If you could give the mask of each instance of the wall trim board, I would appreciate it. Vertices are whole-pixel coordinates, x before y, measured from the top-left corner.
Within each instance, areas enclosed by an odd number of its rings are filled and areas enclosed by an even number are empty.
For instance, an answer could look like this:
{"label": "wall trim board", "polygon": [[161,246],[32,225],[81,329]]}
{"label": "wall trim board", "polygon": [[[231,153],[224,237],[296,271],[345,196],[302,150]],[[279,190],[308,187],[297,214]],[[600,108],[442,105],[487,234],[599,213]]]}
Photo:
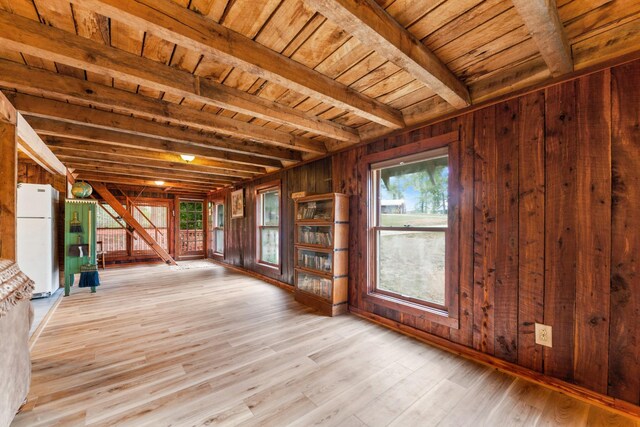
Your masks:
{"label": "wall trim board", "polygon": [[349,312],[357,316],[423,342],[467,359],[531,382],[599,407],[610,410],[622,415],[640,418],[640,407],[625,401],[601,394],[585,388],[523,367],[437,336],[401,323],[365,311],[349,305]]}
{"label": "wall trim board", "polygon": [[214,263],[223,267],[251,277],[256,278],[270,284],[278,287],[290,293],[294,292],[295,288],[294,286],[268,277],[257,272],[241,267],[225,263],[225,262],[209,257],[207,259]]}

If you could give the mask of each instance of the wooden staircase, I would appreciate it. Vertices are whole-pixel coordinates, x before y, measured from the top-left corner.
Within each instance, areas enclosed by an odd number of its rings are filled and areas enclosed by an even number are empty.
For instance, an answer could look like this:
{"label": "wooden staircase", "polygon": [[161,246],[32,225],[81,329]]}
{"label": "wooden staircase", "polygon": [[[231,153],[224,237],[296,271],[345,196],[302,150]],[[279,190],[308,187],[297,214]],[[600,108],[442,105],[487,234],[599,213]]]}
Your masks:
{"label": "wooden staircase", "polygon": [[94,189],[113,210],[124,220],[126,224],[132,227],[140,236],[154,251],[164,262],[170,265],[178,265],[171,256],[144,228],[122,205],[116,198],[107,188],[105,184],[100,182],[93,181],[89,183]]}

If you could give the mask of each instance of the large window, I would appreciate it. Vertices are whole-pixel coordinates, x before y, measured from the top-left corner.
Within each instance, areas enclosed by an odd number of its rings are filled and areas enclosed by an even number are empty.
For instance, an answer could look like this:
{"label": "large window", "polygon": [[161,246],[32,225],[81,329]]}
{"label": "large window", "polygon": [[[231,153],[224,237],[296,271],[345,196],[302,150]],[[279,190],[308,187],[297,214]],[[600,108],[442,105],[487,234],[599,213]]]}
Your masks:
{"label": "large window", "polygon": [[179,233],[180,243],[180,253],[183,255],[193,255],[202,254],[204,250],[204,237],[203,214],[203,201],[181,201],[179,205],[180,209],[180,229]]}
{"label": "large window", "polygon": [[259,263],[274,266],[280,266],[280,190],[278,185],[272,185],[259,189],[256,194],[257,198],[257,255]]}
{"label": "large window", "polygon": [[446,253],[448,227],[449,179],[448,150],[443,148],[415,155],[377,163],[371,165],[374,200],[372,214],[372,225],[374,258],[375,292],[411,302],[446,310],[447,292]]}
{"label": "large window", "polygon": [[209,253],[220,256],[224,254],[224,204],[220,202],[210,202],[208,211],[209,219]]}
{"label": "large window", "polygon": [[97,235],[96,240],[102,243],[102,250],[110,255],[127,255],[127,235],[125,222],[118,215],[108,204],[103,203],[101,208],[97,209]]}
{"label": "large window", "polygon": [[[168,224],[169,210],[167,205],[159,205],[147,203],[140,203],[132,208],[132,215],[142,226],[149,235],[153,237],[158,244],[165,250],[169,251],[169,233]],[[141,238],[139,237],[133,241],[133,250],[137,253],[147,253],[151,254],[155,253],[151,247]]]}
{"label": "large window", "polygon": [[[128,230],[124,220],[107,204],[103,203],[101,208],[97,212],[97,241],[102,242],[102,248],[109,260],[122,260],[143,258],[156,256],[155,252],[135,230]],[[122,199],[122,205],[135,219],[155,241],[168,252],[172,251],[172,242],[173,232],[169,225],[172,202],[155,199],[144,199],[135,201]]]}

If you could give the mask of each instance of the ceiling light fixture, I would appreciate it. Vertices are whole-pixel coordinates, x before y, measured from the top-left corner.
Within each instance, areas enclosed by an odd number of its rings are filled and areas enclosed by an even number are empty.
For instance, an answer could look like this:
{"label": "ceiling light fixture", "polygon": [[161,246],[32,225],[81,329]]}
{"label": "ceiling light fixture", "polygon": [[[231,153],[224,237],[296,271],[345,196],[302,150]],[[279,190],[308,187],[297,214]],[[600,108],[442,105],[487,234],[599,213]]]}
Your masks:
{"label": "ceiling light fixture", "polygon": [[165,182],[160,180],[157,180],[153,182],[158,186],[160,186],[164,185]]}
{"label": "ceiling light fixture", "polygon": [[180,156],[184,161],[189,162],[193,161],[196,158],[194,157],[196,156],[192,155],[181,154]]}

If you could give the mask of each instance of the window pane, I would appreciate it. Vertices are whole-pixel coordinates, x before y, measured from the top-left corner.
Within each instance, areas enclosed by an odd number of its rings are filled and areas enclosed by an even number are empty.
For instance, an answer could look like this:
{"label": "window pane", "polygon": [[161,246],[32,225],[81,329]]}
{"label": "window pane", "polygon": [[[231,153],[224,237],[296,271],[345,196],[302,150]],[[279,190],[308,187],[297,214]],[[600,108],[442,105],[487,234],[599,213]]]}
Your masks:
{"label": "window pane", "polygon": [[215,230],[216,236],[216,243],[215,252],[220,253],[224,253],[224,231],[220,230]]}
{"label": "window pane", "polygon": [[413,298],[445,306],[445,232],[397,231],[386,231],[380,230],[378,236],[377,288]]}
{"label": "window pane", "polygon": [[[134,217],[145,229],[165,250],[169,249],[168,229],[167,225],[168,209],[166,206],[162,206],[143,204],[137,204],[140,211],[134,208],[132,212]],[[138,239],[133,241],[133,249],[137,252],[154,253],[151,248],[142,238],[138,237]],[[148,221],[145,217],[146,216],[151,222]],[[157,227],[157,232],[153,225]],[[141,210],[144,214],[142,216]]]}
{"label": "window pane", "polygon": [[443,156],[421,161],[384,168],[378,171],[377,175],[379,180],[379,210],[380,216],[379,225],[385,227],[447,227],[448,195],[448,156]]}
{"label": "window pane", "polygon": [[218,228],[223,228],[224,226],[224,204],[223,206],[222,204],[217,206],[217,224],[216,224]]}
{"label": "window pane", "polygon": [[260,261],[272,264],[279,264],[279,230],[276,228],[263,228],[261,230]]}
{"label": "window pane", "polygon": [[262,225],[267,226],[279,226],[279,191],[269,191],[262,194],[262,201],[263,221]]}
{"label": "window pane", "polygon": [[[102,250],[108,253],[123,252],[127,252],[127,234],[125,230],[121,225],[124,224],[124,220],[116,221],[113,217],[119,218],[118,214],[108,205],[104,203],[103,208],[97,209],[97,241],[102,241]],[[107,210],[111,215],[104,211]],[[124,204],[123,207],[127,208]]]}

